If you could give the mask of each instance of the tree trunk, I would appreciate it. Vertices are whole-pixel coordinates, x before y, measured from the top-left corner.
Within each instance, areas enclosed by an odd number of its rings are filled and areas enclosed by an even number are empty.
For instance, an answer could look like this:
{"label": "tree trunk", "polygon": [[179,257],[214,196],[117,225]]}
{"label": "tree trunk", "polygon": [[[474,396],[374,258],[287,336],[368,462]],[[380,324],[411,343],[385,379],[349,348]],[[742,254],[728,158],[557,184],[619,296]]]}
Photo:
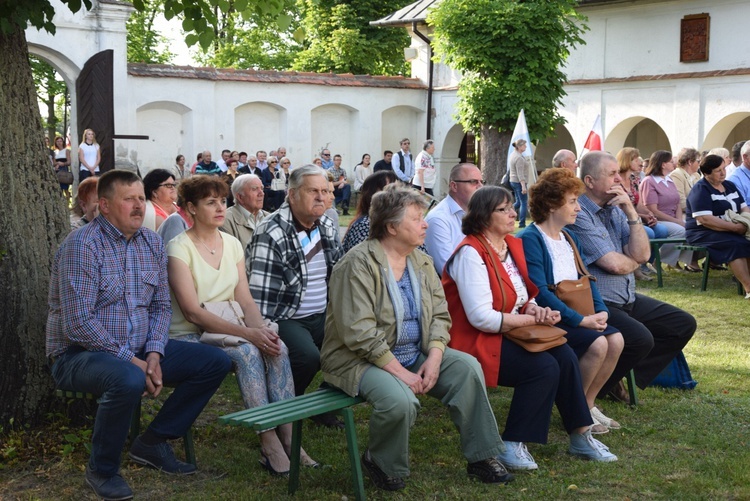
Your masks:
{"label": "tree trunk", "polygon": [[480,143],[480,156],[482,164],[483,176],[488,184],[499,185],[507,169],[507,158],[512,132],[499,132],[497,128],[486,125],[482,125],[481,130]]}
{"label": "tree trunk", "polygon": [[51,147],[54,147],[54,140],[56,135],[56,131],[57,119],[55,112],[55,104],[56,96],[48,92],[48,96],[46,101],[47,109],[47,121],[48,127],[47,134],[49,138]]}
{"label": "tree trunk", "polygon": [[0,191],[4,200],[0,212],[0,339],[0,426],[6,427],[13,419],[15,425],[35,424],[44,418],[53,396],[53,382],[50,376],[45,354],[45,326],[47,315],[47,296],[51,260],[61,241],[69,231],[68,216],[62,195],[45,151],[41,121],[32,77],[24,31],[20,28],[7,35],[0,34],[0,143],[0,158],[4,159],[0,172]]}

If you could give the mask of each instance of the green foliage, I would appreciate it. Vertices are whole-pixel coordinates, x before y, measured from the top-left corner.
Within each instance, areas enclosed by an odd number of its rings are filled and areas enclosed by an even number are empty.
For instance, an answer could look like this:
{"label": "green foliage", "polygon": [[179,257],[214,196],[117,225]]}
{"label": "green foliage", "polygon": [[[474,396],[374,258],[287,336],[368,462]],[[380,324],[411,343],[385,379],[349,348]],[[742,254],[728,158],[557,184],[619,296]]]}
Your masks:
{"label": "green foliage", "polygon": [[29,56],[29,60],[31,67],[38,100],[48,111],[47,117],[42,117],[42,123],[50,138],[51,143],[54,139],[54,134],[59,134],[64,136],[64,128],[66,124],[63,124],[64,107],[66,106],[68,92],[66,83],[58,77],[56,70],[50,65],[44,61],[34,56]]}
{"label": "green foliage", "polygon": [[301,31],[299,17],[293,12],[278,14],[253,15],[246,19],[237,13],[227,17],[227,23],[222,30],[223,36],[216,39],[212,48],[196,58],[200,63],[209,66],[229,68],[283,70],[290,69],[297,53],[301,50],[301,46],[295,39],[295,34]]}
{"label": "green foliage", "polygon": [[465,129],[478,133],[484,124],[502,131],[512,131],[520,110],[525,108],[527,122],[532,139],[543,139],[563,120],[557,111],[563,97],[565,76],[560,68],[574,46],[582,42],[581,35],[586,28],[584,17],[574,11],[577,2],[573,0],[560,0],[553,2],[546,0],[444,0],[429,13],[428,21],[434,28],[435,60],[443,59],[446,64],[463,72],[464,77],[460,83],[458,93],[460,100],[457,110],[457,118]]}
{"label": "green foliage", "polygon": [[[19,29],[24,29],[29,25],[39,29],[43,29],[51,33],[55,34],[55,27],[52,21],[55,12],[53,7],[48,0],[3,0],[0,12],[0,33],[7,34],[11,33]],[[59,0],[64,4],[73,12],[77,12],[83,5],[89,10],[92,6],[91,0]]]}
{"label": "green foliage", "polygon": [[168,39],[155,30],[154,23],[157,16],[163,13],[164,7],[164,0],[150,0],[143,5],[143,10],[139,10],[132,14],[127,23],[127,62],[166,64],[172,61],[174,55],[168,48],[162,49],[158,47],[168,47]]}
{"label": "green foliage", "polygon": [[298,6],[306,36],[303,50],[298,56],[293,66],[296,70],[308,71],[382,75],[407,74],[408,68],[403,58],[402,50],[409,45],[409,36],[402,30],[369,26],[369,21],[376,20],[404,6],[403,1],[387,0],[298,0]]}

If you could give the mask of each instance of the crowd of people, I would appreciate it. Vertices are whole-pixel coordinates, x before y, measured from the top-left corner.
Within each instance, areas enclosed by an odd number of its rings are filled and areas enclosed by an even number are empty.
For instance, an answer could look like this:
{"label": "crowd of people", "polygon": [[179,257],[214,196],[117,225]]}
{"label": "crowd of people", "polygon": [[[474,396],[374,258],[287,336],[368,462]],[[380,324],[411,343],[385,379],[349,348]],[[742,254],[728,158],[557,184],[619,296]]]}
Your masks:
{"label": "crowd of people", "polygon": [[[177,460],[167,440],[182,436],[232,367],[246,408],[303,395],[321,370],[325,384],[365,399],[371,406],[369,441],[360,462],[374,484],[384,490],[401,490],[409,474],[409,434],[420,407],[419,395],[436,397],[447,407],[458,430],[468,476],[489,483],[508,483],[518,471],[539,469],[528,445],[547,443],[553,405],[558,408],[573,456],[602,463],[619,460],[597,437],[621,426],[614,405],[605,413],[603,398],[628,401],[622,378],[633,369],[637,386],[644,389],[686,347],[697,327],[690,313],[636,292],[634,280],[652,258],[649,238],[678,235],[707,249],[716,266],[727,263],[750,297],[750,248],[745,188],[750,190],[750,144],[739,147],[743,164],[733,173],[747,184],[725,180],[729,151],[703,155],[687,148],[674,159],[668,151],[653,152],[644,171],[639,151],[628,147],[615,155],[591,151],[578,161],[572,153],[562,149],[536,181],[511,176],[514,193],[500,186],[486,186],[479,167],[463,162],[449,172],[447,196],[425,215],[436,179],[433,141],[428,140],[413,161],[408,138],[396,154],[388,150],[372,168],[369,153],[354,167],[351,186],[340,156],[324,148],[312,163],[293,167],[284,148],[252,155],[226,150],[217,164],[206,150],[190,168],[179,155],[173,169],[154,169],[141,180],[135,173],[115,170],[82,181],[74,204],[76,227],[55,256],[50,287],[47,351],[57,386],[101,395],[85,479],[100,497],[125,499],[133,493],[119,473],[120,453],[126,438],[129,418],[144,392],[157,396],[165,384],[176,388],[146,431],[131,445],[129,456],[136,462],[176,474],[193,474],[195,466]],[[273,475],[287,475],[291,461],[291,425],[259,432],[261,465]],[[486,387],[513,387],[513,397],[502,429],[498,427]],[[691,269],[700,257],[662,248],[664,263]],[[560,294],[563,283],[586,283],[584,307]],[[347,215],[353,187],[359,198],[347,231],[340,234],[337,208]],[[313,418],[321,426],[344,428],[335,413]],[[208,345],[210,332],[231,336],[230,345]],[[302,449],[300,463],[314,468],[320,465]],[[528,227],[517,211],[529,211]],[[518,156],[527,145],[516,142]]]}

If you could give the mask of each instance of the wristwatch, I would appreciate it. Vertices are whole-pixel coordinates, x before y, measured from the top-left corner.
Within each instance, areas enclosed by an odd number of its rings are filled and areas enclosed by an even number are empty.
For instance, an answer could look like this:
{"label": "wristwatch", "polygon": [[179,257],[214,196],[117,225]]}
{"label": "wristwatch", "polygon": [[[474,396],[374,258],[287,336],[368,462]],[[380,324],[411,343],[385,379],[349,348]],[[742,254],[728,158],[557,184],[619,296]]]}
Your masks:
{"label": "wristwatch", "polygon": [[634,220],[627,220],[628,225],[639,225],[643,224],[640,218],[638,218]]}

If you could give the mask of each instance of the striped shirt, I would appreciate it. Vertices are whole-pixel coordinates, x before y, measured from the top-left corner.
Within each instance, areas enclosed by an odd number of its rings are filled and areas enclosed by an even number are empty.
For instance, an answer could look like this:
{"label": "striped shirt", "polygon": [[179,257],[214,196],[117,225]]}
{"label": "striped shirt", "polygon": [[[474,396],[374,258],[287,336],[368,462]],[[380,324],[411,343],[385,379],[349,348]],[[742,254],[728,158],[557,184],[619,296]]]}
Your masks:
{"label": "striped shirt", "polygon": [[89,351],[106,352],[129,362],[135,354],[154,352],[164,354],[172,312],[167,274],[167,257],[161,237],[151,230],[142,227],[129,240],[101,214],[85,227],[71,233],[61,246],[54,259],[48,297],[49,311],[46,332],[46,356],[55,356],[64,352],[71,346],[78,345]]}
{"label": "striped shirt", "polygon": [[327,296],[327,285],[326,280],[327,268],[318,225],[309,234],[304,230],[298,232],[297,236],[301,244],[307,266],[307,287],[303,294],[297,311],[293,314],[291,318],[304,318],[308,316],[325,312]]}

